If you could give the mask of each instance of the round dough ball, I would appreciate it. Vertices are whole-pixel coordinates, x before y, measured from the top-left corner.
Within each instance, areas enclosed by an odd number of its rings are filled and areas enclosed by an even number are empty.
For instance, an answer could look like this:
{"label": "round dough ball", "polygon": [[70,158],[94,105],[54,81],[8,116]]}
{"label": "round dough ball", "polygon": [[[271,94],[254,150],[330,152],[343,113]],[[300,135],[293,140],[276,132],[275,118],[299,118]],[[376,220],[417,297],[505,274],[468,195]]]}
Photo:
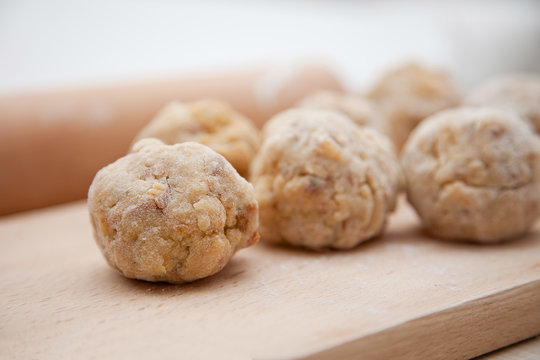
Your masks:
{"label": "round dough ball", "polygon": [[459,101],[459,94],[450,77],[444,72],[433,70],[417,64],[409,64],[393,70],[387,73],[382,77],[368,96],[380,105],[387,122],[387,134],[393,141],[399,152],[412,130],[425,118],[441,110],[457,105]]}
{"label": "round dough ball", "polygon": [[305,108],[329,110],[334,110],[342,113],[347,116],[357,124],[363,126],[371,126],[382,132],[386,132],[384,120],[382,115],[377,105],[372,101],[364,97],[351,94],[340,93],[333,91],[321,91],[306,97],[299,102],[299,107]]}
{"label": "round dough ball", "polygon": [[149,281],[186,282],[209,276],[221,270],[237,250],[254,244],[258,239],[258,207],[252,186],[238,174],[230,164],[220,155],[203,145],[191,142],[173,145],[166,145],[155,139],[145,139],[134,145],[133,152],[100,170],[89,189],[88,204],[96,241],[108,263],[127,277]]}
{"label": "round dough ball", "polygon": [[259,137],[258,130],[251,121],[236,111],[226,103],[213,100],[204,100],[185,104],[177,102],[168,103],[146,127],[142,129],[136,137],[135,142],[143,138],[155,137],[167,144],[172,144],[193,141],[206,145],[225,157],[236,169],[243,176],[247,176],[250,164],[259,144]]}
{"label": "round dough ball", "polygon": [[372,128],[358,126],[345,116],[335,111],[296,108],[280,113],[267,123],[264,130],[265,139],[252,165],[252,180],[259,203],[261,224],[259,230],[264,241],[282,242],[313,249],[325,248],[348,249],[382,232],[389,212],[394,208],[400,174],[400,168],[389,140]]}
{"label": "round dough ball", "polygon": [[497,107],[517,112],[520,116],[534,126],[537,132],[540,133],[540,75],[530,74],[516,74],[503,76],[489,80],[472,91],[466,100],[467,104],[475,106],[484,106]]}
{"label": "round dough ball", "polygon": [[412,134],[403,151],[403,167],[408,183],[408,199],[419,215],[426,229],[434,235],[444,238],[488,242],[503,240],[523,233],[531,227],[540,214],[540,140],[515,113],[493,108],[459,108],[441,112],[425,120]]}

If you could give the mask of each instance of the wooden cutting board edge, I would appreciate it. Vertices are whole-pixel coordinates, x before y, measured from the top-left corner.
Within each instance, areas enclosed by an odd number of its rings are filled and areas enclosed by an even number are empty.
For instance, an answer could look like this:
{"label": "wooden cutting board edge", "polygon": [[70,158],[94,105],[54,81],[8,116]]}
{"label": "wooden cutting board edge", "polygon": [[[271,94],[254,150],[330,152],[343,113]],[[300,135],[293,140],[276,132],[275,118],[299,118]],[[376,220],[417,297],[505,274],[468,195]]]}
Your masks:
{"label": "wooden cutting board edge", "polygon": [[[314,354],[298,357],[299,360],[356,359],[394,359],[462,359],[475,357],[529,338],[540,334],[540,280],[535,280],[521,285],[466,302],[445,310],[417,318],[373,334],[341,344]],[[466,336],[472,332],[474,337]],[[468,328],[467,332],[462,330]]]}

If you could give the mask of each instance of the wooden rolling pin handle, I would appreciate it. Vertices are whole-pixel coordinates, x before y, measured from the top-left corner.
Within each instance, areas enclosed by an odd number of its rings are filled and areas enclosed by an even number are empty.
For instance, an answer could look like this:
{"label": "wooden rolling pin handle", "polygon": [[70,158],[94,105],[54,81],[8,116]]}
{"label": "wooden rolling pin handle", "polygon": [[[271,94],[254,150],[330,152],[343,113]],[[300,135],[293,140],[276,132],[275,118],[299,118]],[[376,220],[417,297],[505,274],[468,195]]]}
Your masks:
{"label": "wooden rolling pin handle", "polygon": [[191,101],[203,98],[213,98],[226,101],[261,126],[270,116],[292,105],[308,93],[323,89],[340,89],[339,81],[325,66],[310,65],[286,71],[260,69],[229,73],[179,78],[173,80],[34,94],[13,95],[0,98],[0,159],[2,166],[2,175],[0,179],[0,215],[85,198],[90,183],[97,170],[126,153],[128,147],[137,131],[148,122],[163,105],[172,100]]}

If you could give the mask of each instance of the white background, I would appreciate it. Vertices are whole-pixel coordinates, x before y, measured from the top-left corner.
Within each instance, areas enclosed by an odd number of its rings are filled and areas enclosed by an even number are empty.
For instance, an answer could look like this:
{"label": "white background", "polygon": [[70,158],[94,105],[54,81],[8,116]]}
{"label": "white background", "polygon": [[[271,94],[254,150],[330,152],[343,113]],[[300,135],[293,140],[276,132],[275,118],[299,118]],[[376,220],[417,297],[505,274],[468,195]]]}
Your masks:
{"label": "white background", "polygon": [[117,1],[40,1],[0,0],[0,93],[17,93],[23,91],[142,79],[225,68],[250,66],[268,62],[285,66],[311,59],[323,59],[336,70],[349,88],[359,90],[366,87],[386,68],[406,60],[415,59],[450,69],[462,85],[471,85],[491,74],[508,71],[540,71],[540,1],[283,1]]}

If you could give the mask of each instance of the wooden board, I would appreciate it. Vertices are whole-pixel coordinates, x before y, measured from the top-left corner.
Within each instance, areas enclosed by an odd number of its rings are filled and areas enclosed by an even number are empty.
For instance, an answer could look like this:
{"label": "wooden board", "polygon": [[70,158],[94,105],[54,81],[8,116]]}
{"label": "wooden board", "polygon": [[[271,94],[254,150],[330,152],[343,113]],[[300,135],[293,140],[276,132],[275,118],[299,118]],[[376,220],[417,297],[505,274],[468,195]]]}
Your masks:
{"label": "wooden board", "polygon": [[482,356],[475,360],[538,360],[540,357],[540,337],[535,337],[518,343],[490,353]]}
{"label": "wooden board", "polygon": [[515,242],[489,246],[438,241],[422,235],[413,211],[403,202],[393,217],[386,235],[349,251],[320,253],[261,244],[240,252],[222,272],[210,278],[186,285],[157,284],[126,279],[107,267],[93,242],[85,203],[73,203],[64,206],[0,218],[0,357],[8,359],[50,359],[67,358],[90,359],[116,358],[205,359],[350,359],[418,358],[455,359],[476,356],[540,333],[540,225],[532,234]]}

